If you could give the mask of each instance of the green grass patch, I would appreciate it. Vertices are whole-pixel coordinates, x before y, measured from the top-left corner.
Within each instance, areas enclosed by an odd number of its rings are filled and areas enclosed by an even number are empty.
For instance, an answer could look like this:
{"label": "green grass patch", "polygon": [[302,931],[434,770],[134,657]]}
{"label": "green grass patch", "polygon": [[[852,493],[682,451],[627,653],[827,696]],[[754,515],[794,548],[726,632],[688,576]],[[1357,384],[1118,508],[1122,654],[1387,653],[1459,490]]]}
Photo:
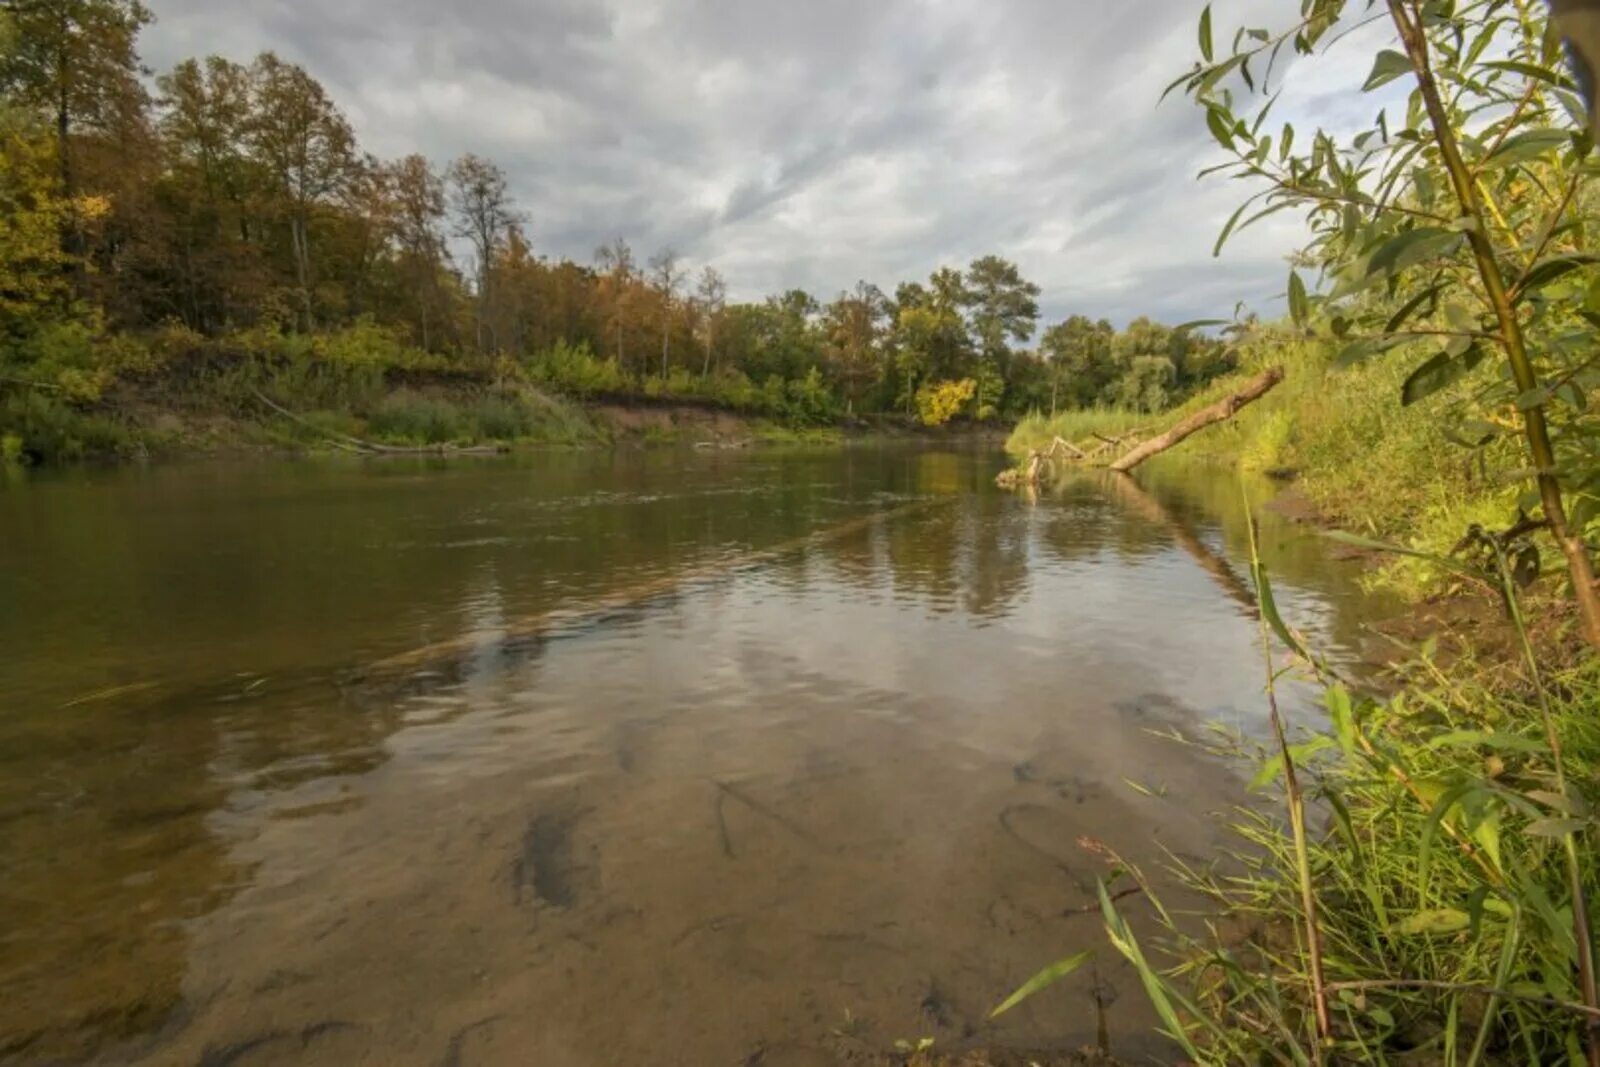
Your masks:
{"label": "green grass patch", "polygon": [[1163,414],[1151,414],[1116,408],[1092,408],[1062,411],[1052,417],[1037,413],[1030,414],[1018,423],[1005,444],[1006,451],[1015,455],[1026,455],[1030,450],[1047,448],[1058,435],[1072,444],[1093,439],[1093,435],[1117,436],[1130,430],[1162,425],[1167,416]]}

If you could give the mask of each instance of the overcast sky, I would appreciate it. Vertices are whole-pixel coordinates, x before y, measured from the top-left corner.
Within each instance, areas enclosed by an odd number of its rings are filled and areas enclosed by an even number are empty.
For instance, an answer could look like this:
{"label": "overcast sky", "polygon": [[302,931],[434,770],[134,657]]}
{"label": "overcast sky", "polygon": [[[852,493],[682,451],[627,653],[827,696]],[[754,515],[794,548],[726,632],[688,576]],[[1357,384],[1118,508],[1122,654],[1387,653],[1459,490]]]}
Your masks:
{"label": "overcast sky", "polygon": [[[825,300],[863,278],[884,288],[993,251],[1014,260],[1041,288],[1046,322],[1077,311],[1119,323],[1144,312],[1171,322],[1230,314],[1236,301],[1272,312],[1301,229],[1283,214],[1211,258],[1212,240],[1240,196],[1238,183],[1194,180],[1198,169],[1220,158],[1198,111],[1177,94],[1158,107],[1160,88],[1194,61],[1196,0],[459,0],[148,0],[158,19],[142,39],[145,62],[159,72],[184,57],[217,53],[244,61],[266,48],[307,67],[347,111],[366,149],[386,158],[418,150],[441,162],[471,150],[505,167],[539,252],[589,261],[598,244],[620,234],[644,257],[669,244],[695,264],[716,264],[739,300],[798,286]],[[1336,123],[1370,117],[1377,107],[1357,90],[1370,60],[1353,50],[1293,69],[1276,117]],[[1290,18],[1297,6],[1283,0],[1224,0],[1215,19],[1224,45],[1244,7]]]}

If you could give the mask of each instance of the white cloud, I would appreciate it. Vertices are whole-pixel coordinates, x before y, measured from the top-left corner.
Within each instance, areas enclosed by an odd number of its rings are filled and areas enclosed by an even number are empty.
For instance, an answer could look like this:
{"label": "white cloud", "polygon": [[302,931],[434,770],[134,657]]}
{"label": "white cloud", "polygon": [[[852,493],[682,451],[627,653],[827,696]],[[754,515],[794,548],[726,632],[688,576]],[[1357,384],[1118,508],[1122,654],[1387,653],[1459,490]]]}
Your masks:
{"label": "white cloud", "polygon": [[[1269,308],[1282,287],[1284,257],[1303,237],[1298,221],[1285,214],[1241,237],[1217,262],[1209,255],[1215,235],[1242,193],[1237,183],[1193,180],[1218,154],[1193,106],[1177,96],[1156,107],[1161,88],[1193,60],[1198,3],[1183,0],[1065,5],[1057,0],[901,0],[869,5],[852,0],[613,0],[486,0],[449,6],[418,0],[154,0],[158,19],[143,42],[147,60],[159,70],[189,55],[215,50],[243,60],[266,48],[307,66],[347,109],[367,148],[386,156],[419,150],[441,161],[470,150],[505,165],[543,252],[586,260],[601,241],[623,234],[645,255],[669,243],[694,262],[716,262],[742,299],[798,285],[825,299],[863,277],[885,287],[992,251],[1012,258],[1040,285],[1047,318],[1078,312],[1120,321],[1143,312],[1175,320],[1228,314],[1238,299]],[[1379,103],[1359,96],[1368,49],[1289,70],[1279,116],[1344,126],[1369,119]],[[1217,6],[1218,31],[1243,14],[1283,16],[1283,4],[1236,0]]]}

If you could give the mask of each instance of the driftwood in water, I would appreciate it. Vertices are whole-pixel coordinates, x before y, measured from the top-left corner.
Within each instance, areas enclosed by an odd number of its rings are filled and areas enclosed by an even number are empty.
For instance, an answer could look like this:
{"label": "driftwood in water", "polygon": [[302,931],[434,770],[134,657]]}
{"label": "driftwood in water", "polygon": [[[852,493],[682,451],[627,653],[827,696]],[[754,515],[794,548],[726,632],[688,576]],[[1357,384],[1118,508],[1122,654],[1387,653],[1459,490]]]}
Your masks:
{"label": "driftwood in water", "polygon": [[1067,459],[1079,463],[1089,463],[1126,442],[1136,440],[1143,435],[1144,430],[1132,430],[1113,438],[1096,434],[1092,435],[1101,443],[1089,449],[1071,443],[1056,435],[1048,449],[1031,449],[1024,470],[1008,469],[997,476],[996,483],[1003,488],[1013,489],[1023,486],[1038,486],[1043,479],[1045,464],[1064,453]]}
{"label": "driftwood in water", "polygon": [[1238,391],[1197,412],[1162,434],[1129,451],[1110,465],[1113,471],[1128,472],[1145,460],[1170,448],[1207,426],[1232,418],[1240,409],[1264,395],[1282,381],[1284,374],[1282,368],[1273,367],[1257,376]]}
{"label": "driftwood in water", "polygon": [[1025,468],[1005,470],[995,480],[1003,488],[1037,487],[1043,479],[1046,463],[1055,459],[1064,452],[1069,460],[1085,464],[1093,463],[1108,453],[1132,445],[1107,466],[1112,470],[1125,473],[1149,458],[1167,450],[1209,425],[1229,419],[1242,408],[1267,393],[1283,379],[1282,368],[1272,368],[1257,376],[1237,391],[1189,416],[1160,435],[1138,444],[1147,432],[1142,429],[1131,430],[1115,436],[1091,434],[1100,444],[1091,449],[1071,444],[1057,435],[1048,449],[1030,451]]}
{"label": "driftwood in water", "polygon": [[382,455],[416,455],[420,454],[481,455],[499,454],[508,451],[507,447],[499,445],[461,447],[450,445],[416,446],[412,447],[383,445],[344,434],[318,425],[273,401],[258,390],[252,390],[256,399],[275,412],[320,435],[330,444],[342,450],[361,454]]}

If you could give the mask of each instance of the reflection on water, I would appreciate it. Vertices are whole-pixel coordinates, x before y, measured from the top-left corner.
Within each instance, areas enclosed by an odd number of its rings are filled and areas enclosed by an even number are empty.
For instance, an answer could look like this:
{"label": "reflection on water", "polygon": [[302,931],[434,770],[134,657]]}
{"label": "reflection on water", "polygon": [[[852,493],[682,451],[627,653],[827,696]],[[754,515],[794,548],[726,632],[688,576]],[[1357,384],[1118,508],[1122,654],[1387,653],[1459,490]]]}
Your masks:
{"label": "reflection on water", "polygon": [[[1259,657],[1246,587],[1240,482],[1230,474],[1155,466],[1133,484],[1086,477],[1031,503],[992,489],[996,455],[862,447],[841,452],[571,455],[461,462],[282,462],[48,474],[0,490],[0,915],[0,1059],[172,1063],[804,1063],[910,1036],[1035,1047],[1092,1043],[1103,1014],[1119,1052],[1150,1050],[1137,990],[1110,959],[993,1025],[987,1009],[1053,954],[1100,937],[1089,905],[1098,861],[1075,842],[1098,837],[1149,863],[1164,849],[1203,856],[1215,839],[1204,812],[1235,799],[1231,777],[1152,731],[1217,718],[1259,728]],[[1345,572],[1269,514],[1262,533],[1286,613],[1327,649],[1352,651],[1361,605]]]}

